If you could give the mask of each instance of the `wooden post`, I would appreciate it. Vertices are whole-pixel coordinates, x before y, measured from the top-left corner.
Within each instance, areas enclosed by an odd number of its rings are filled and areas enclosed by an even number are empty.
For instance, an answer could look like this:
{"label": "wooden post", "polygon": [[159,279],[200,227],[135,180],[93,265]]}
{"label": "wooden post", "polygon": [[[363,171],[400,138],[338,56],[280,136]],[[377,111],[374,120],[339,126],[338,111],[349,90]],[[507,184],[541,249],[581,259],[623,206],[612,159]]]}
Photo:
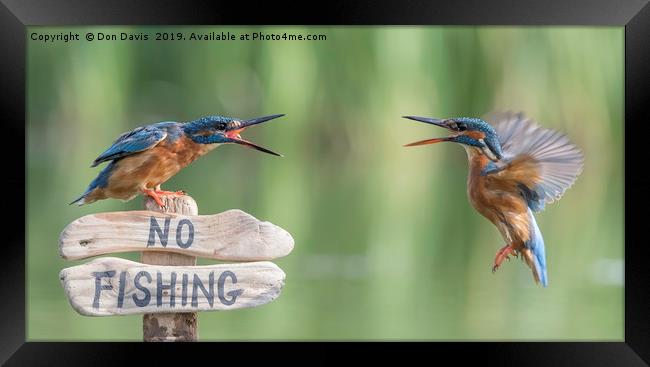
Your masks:
{"label": "wooden post", "polygon": [[[165,342],[184,341],[198,341],[198,331],[197,312],[190,313],[169,313],[143,314],[143,338],[145,342],[150,341],[161,341]],[[196,202],[192,197],[186,195],[175,197],[177,196],[160,196],[165,206],[161,209],[158,205],[151,197],[145,195],[144,205],[147,210],[165,213],[173,213],[187,215],[198,215],[198,208]],[[176,253],[151,251],[149,252],[141,252],[141,262],[146,264],[161,265],[171,265],[192,266],[196,265],[196,257],[189,256]]]}

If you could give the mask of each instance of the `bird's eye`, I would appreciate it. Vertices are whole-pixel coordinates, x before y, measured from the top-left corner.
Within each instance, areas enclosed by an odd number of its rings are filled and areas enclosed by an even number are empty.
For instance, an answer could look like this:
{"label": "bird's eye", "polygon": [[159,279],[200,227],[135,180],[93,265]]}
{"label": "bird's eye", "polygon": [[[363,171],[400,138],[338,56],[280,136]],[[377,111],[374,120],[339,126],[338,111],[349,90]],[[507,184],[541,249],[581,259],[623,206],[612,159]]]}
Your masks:
{"label": "bird's eye", "polygon": [[223,122],[217,125],[217,129],[220,130],[225,130],[227,126],[227,124]]}
{"label": "bird's eye", "polygon": [[465,131],[467,128],[465,124],[461,123],[457,123],[457,130],[461,131]]}

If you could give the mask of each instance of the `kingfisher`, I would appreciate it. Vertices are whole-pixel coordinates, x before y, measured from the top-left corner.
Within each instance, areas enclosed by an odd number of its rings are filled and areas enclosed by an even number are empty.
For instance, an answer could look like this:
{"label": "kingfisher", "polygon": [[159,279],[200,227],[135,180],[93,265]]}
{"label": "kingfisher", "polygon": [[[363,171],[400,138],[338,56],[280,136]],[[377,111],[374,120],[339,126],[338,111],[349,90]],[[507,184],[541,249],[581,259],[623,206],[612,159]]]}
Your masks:
{"label": "kingfisher", "polygon": [[82,205],[108,198],[113,198],[125,201],[131,200],[140,193],[151,197],[159,206],[164,207],[160,195],[183,195],[184,191],[163,191],[161,185],[192,162],[222,144],[233,143],[277,156],[282,155],[243,139],[240,134],[245,128],[284,116],[284,113],[245,120],[215,115],[203,117],[189,122],[166,121],[139,127],[120,135],[113,144],[96,158],[90,167],[94,167],[104,162],[110,162],[106,166],[90,184],[84,193],[70,204]]}
{"label": "kingfisher", "polygon": [[525,117],[523,113],[497,112],[484,119],[471,117],[463,117],[442,119],[411,116],[402,117],[448,129],[450,136],[423,140],[404,145],[410,147],[445,142],[458,143],[465,148],[469,163],[469,171],[467,183],[467,192],[471,205],[483,216],[496,226],[506,245],[497,251],[492,269],[494,273],[510,255],[521,258],[530,268],[536,283],[546,287],[548,283],[544,240],[533,214],[542,211],[546,205],[558,200],[575,181],[582,170],[584,159],[581,150],[562,133],[539,126],[534,120]]}

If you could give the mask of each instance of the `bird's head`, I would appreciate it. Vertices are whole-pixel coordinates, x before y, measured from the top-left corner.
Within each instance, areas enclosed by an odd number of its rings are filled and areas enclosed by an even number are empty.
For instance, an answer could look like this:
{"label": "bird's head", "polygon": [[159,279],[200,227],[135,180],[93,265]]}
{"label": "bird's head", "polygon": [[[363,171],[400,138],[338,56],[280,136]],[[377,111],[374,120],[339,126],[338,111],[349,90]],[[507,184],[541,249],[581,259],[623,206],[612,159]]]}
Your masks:
{"label": "bird's head", "polygon": [[502,158],[503,154],[496,132],[493,127],[482,119],[464,117],[444,119],[440,119],[410,116],[402,116],[405,118],[435,125],[449,130],[452,134],[448,137],[427,139],[404,145],[408,147],[430,144],[441,142],[452,142],[459,143],[467,147],[472,147],[479,151],[493,161],[496,161]]}
{"label": "bird's head", "polygon": [[205,144],[216,144],[235,143],[270,154],[278,156],[282,155],[243,139],[240,134],[248,127],[280,117],[284,116],[284,114],[278,114],[245,120],[236,118],[220,116],[208,116],[186,123],[183,127],[184,132],[196,143]]}

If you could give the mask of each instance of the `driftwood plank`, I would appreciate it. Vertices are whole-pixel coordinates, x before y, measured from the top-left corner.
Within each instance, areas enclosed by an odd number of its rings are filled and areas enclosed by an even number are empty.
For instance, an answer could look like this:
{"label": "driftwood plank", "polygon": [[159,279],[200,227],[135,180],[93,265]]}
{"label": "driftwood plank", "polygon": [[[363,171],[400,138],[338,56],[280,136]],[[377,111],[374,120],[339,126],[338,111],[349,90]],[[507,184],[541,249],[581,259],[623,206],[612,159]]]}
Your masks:
{"label": "driftwood plank", "polygon": [[209,215],[182,215],[149,211],[130,211],[93,214],[82,217],[72,222],[64,229],[59,238],[59,249],[62,257],[71,260],[81,259],[102,254],[133,251],[164,251],[180,253],[187,255],[221,260],[248,261],[269,260],[287,255],[293,250],[294,240],[287,231],[271,223],[259,220],[243,211],[234,209],[219,214]]}
{"label": "driftwood plank", "polygon": [[143,264],[119,258],[106,257],[96,259],[88,263],[64,269],[60,272],[59,277],[72,307],[81,314],[89,316],[105,316],[150,313],[189,312],[219,310],[230,310],[258,306],[270,302],[279,296],[286,274],[273,263],[267,261],[243,263],[200,266],[167,266]]}

